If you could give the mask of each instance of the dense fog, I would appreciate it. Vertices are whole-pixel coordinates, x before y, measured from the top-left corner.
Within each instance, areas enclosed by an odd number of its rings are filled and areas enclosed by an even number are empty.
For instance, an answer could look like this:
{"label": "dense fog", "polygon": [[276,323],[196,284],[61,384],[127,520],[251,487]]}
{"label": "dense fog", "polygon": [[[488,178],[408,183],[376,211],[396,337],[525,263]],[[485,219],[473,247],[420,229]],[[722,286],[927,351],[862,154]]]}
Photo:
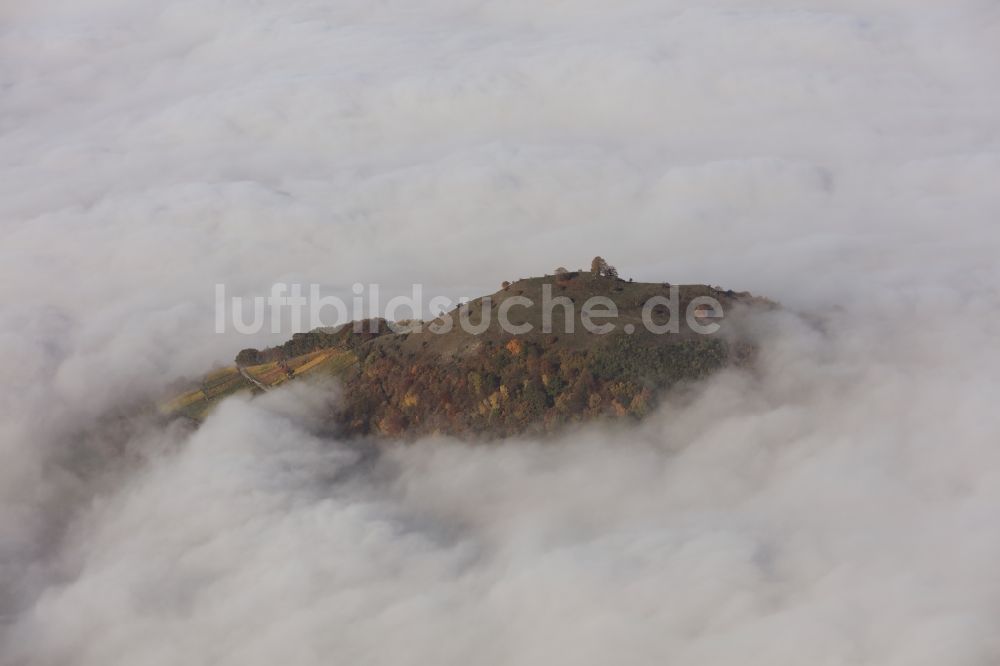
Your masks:
{"label": "dense fog", "polygon": [[[37,0],[0,7],[0,662],[19,665],[328,664],[760,664],[991,665],[999,661],[1000,415],[1000,269],[1000,5],[989,0],[582,1]],[[141,406],[248,347],[281,342],[286,336],[214,332],[215,284],[234,294],[264,295],[275,281],[315,283],[347,296],[353,283],[379,283],[385,298],[421,283],[426,292],[458,297],[493,292],[503,280],[585,266],[598,253],[636,280],[707,283],[768,296],[784,306],[751,322],[762,350],[754,371],[730,370],[673,395],[641,425],[574,428],[552,441],[514,440],[479,446],[440,438],[379,447],[332,440],[321,426],[338,386],[303,386],[227,401],[198,430],[149,418]]]}

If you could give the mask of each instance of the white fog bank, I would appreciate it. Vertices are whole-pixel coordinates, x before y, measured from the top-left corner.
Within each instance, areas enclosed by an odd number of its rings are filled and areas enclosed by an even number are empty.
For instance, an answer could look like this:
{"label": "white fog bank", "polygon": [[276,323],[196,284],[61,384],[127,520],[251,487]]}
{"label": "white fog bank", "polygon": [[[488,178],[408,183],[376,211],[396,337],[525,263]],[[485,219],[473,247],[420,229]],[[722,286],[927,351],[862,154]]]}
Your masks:
{"label": "white fog bank", "polygon": [[[772,1],[474,2],[39,0],[0,8],[0,662],[18,665],[329,664],[839,664],[990,666],[1000,660],[996,628],[1000,607],[998,512],[1000,332],[1000,6],[989,0]],[[634,279],[711,283],[772,297],[787,309],[757,321],[763,356],[755,372],[719,374],[631,429],[586,428],[547,442],[516,440],[485,447],[435,439],[374,454],[323,435],[317,422],[328,396],[295,389],[225,404],[195,433],[147,424],[128,408],[244,348],[279,341],[213,333],[214,284],[257,296],[277,281],[317,282],[347,293],[352,282],[379,282],[386,298],[420,281],[429,292],[458,296],[493,292],[502,280],[582,266],[597,253]]]}

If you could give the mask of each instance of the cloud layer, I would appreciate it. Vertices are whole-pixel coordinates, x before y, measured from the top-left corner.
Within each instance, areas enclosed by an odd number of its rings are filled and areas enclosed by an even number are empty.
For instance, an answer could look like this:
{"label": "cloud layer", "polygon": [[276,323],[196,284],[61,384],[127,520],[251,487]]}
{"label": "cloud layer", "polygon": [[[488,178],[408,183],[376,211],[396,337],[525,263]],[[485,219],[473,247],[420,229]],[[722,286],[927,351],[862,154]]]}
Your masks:
{"label": "cloud layer", "polygon": [[[998,376],[1000,156],[1000,8],[986,0],[796,3],[538,2],[151,2],[42,0],[2,10],[0,71],[0,345],[5,361],[0,400],[0,611],[5,662],[26,664],[325,663],[546,663],[991,664],[1000,656],[992,621],[1000,610],[999,540],[990,528],[998,508],[996,382]],[[491,292],[500,281],[580,264],[599,252],[635,279],[708,282],[769,295],[789,310],[757,322],[765,353],[757,373],[720,375],[629,431],[581,430],[554,442],[509,441],[493,448],[431,440],[380,454],[328,440],[313,419],[324,396],[290,393],[228,403],[197,433],[155,428],[114,411],[231,355],[248,341],[213,333],[213,284],[256,295],[291,277],[347,290],[352,282],[380,282],[387,297],[421,281],[429,291],[454,296]]]}

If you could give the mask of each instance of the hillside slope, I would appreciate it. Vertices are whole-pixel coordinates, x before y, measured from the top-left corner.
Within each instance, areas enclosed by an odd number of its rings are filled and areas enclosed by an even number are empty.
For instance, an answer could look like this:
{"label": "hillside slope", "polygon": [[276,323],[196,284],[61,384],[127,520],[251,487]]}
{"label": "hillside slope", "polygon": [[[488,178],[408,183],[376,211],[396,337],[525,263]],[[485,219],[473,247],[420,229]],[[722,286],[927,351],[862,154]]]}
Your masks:
{"label": "hillside slope", "polygon": [[[335,377],[345,385],[341,405],[329,417],[344,436],[367,435],[410,437],[431,433],[490,438],[525,432],[549,432],[569,423],[598,418],[642,418],[662,392],[680,383],[698,380],[727,365],[750,363],[755,347],[738,329],[739,312],[750,307],[772,307],[770,302],[741,293],[700,285],[671,286],[664,283],[637,283],[587,272],[523,279],[430,321],[392,325],[381,319],[353,323],[334,331],[320,329],[296,335],[284,345],[260,351],[247,348],[237,356],[238,365],[214,371],[200,384],[162,406],[166,413],[201,420],[219,400],[234,393],[267,390],[298,379]],[[584,304],[598,297],[594,313],[606,313],[610,304],[618,315],[583,320]],[[720,310],[698,304],[708,297]],[[593,332],[598,325],[611,326],[610,332]],[[505,313],[507,325],[501,325],[499,313]],[[676,330],[663,331],[671,321]],[[547,326],[543,314],[552,313]],[[714,323],[711,334],[702,330]]]}

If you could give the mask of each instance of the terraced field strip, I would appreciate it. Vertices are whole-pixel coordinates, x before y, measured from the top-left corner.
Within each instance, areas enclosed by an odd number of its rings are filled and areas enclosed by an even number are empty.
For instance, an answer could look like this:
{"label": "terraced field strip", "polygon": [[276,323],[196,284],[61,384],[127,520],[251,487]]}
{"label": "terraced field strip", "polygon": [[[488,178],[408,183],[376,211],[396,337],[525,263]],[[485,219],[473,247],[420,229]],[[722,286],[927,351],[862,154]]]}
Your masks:
{"label": "terraced field strip", "polygon": [[306,361],[293,369],[296,375],[303,374],[325,362],[334,355],[345,353],[330,349],[303,356],[310,357]]}
{"label": "terraced field strip", "polygon": [[214,405],[229,396],[252,388],[252,383],[245,378],[235,366],[229,366],[212,372],[205,377],[200,388],[190,390],[162,404],[160,408],[164,414],[182,415],[193,419],[200,420],[204,418]]}
{"label": "terraced field strip", "polygon": [[357,357],[353,352],[344,350],[333,349],[325,351],[323,358],[319,359],[315,359],[297,369],[296,375],[308,374],[313,375],[327,374],[336,376],[357,362]]}
{"label": "terraced field strip", "polygon": [[168,414],[181,410],[199,401],[204,400],[206,396],[202,389],[195,389],[175,397],[164,403],[160,407],[161,411]]}
{"label": "terraced field strip", "polygon": [[264,391],[270,390],[290,380],[286,367],[292,370],[293,377],[318,374],[338,375],[357,361],[355,354],[347,350],[330,348],[308,353],[288,360],[285,367],[277,362],[271,362],[248,367],[227,366],[213,371],[203,378],[200,388],[193,388],[162,403],[159,408],[163,414],[183,415],[198,420],[203,419],[214,406],[228,396],[255,388]]}

